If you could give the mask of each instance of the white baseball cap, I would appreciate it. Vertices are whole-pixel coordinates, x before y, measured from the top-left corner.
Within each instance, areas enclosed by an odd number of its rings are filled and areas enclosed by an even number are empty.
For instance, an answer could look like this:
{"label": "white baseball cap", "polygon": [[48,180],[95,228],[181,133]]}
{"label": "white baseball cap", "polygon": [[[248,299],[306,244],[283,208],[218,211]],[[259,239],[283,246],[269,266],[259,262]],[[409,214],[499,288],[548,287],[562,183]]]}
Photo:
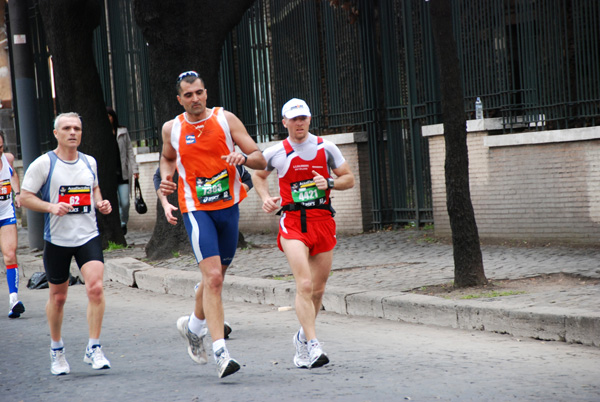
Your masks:
{"label": "white baseball cap", "polygon": [[311,116],[310,110],[306,102],[300,99],[294,98],[286,102],[282,109],[282,114],[285,118],[289,119],[294,118],[298,116]]}

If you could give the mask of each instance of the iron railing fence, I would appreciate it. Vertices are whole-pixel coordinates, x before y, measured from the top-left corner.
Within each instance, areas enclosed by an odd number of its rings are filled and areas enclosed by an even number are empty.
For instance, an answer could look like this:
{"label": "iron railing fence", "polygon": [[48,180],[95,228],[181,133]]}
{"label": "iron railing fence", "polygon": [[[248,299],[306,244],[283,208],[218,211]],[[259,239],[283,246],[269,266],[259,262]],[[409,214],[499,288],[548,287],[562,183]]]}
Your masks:
{"label": "iron railing fence", "polygon": [[431,100],[438,99],[436,63],[434,58],[428,7],[426,3],[418,0],[411,1],[381,2],[380,9],[381,42],[383,93],[389,157],[393,157],[394,163],[389,169],[390,177],[389,185],[395,188],[391,193],[392,223],[424,222],[433,222],[428,147],[427,140],[421,136],[421,126],[435,123],[439,112],[438,103]]}
{"label": "iron railing fence", "polygon": [[[293,96],[305,99],[313,111],[312,131],[319,135],[344,132],[367,132],[373,204],[373,227],[432,221],[428,144],[421,136],[421,126],[440,122],[439,82],[429,20],[428,3],[423,0],[357,0],[358,14],[332,7],[329,0],[256,0],[224,45],[219,89],[224,106],[238,115],[258,142],[282,138],[287,134],[281,123],[281,106]],[[453,4],[453,20],[463,78],[463,98],[466,118],[473,118],[475,98],[482,97],[486,117],[500,117],[505,125],[501,132],[531,131],[600,125],[600,2],[587,0],[455,0]],[[123,124],[128,126],[134,143],[149,146],[150,151],[158,150],[159,134],[150,97],[145,41],[132,19],[132,0],[107,0],[108,29],[96,34],[97,60],[107,102],[116,108]],[[39,12],[34,0],[30,15],[40,111],[42,149],[47,150],[54,146],[51,124],[55,107],[51,91],[50,66]]]}
{"label": "iron railing fence", "polygon": [[600,2],[585,0],[479,0],[475,3],[468,0],[454,1],[454,24],[462,67],[465,107],[467,114],[474,119],[474,106],[476,97],[482,97],[485,117],[502,117],[504,125],[503,133],[518,130],[546,130],[600,125]]}
{"label": "iron railing fence", "polygon": [[[432,221],[431,198],[427,144],[420,134],[422,125],[436,122],[437,104],[434,100],[437,87],[427,9],[421,0],[381,2],[381,19],[374,10],[372,1],[359,1],[359,16],[354,24],[349,22],[350,15],[344,10],[331,7],[330,2],[323,0],[302,1],[258,0],[246,14],[231,36],[231,42],[224,47],[221,80],[225,107],[236,111],[252,135],[260,142],[283,138],[287,135],[281,123],[280,107],[291,97],[303,98],[310,105],[312,114],[311,131],[319,135],[348,132],[367,132],[370,149],[373,196],[373,223],[375,227]],[[232,83],[239,79],[239,86]]]}
{"label": "iron railing fence", "polygon": [[160,132],[155,122],[154,109],[152,103],[149,75],[149,66],[146,42],[141,32],[136,26],[133,13],[133,5],[131,0],[106,0],[108,20],[108,25],[102,24],[102,30],[108,28],[107,35],[111,44],[100,51],[110,55],[112,80],[105,82],[103,86],[107,105],[111,105],[118,114],[120,124],[127,127],[133,145],[139,147],[147,147],[149,151],[158,151]]}

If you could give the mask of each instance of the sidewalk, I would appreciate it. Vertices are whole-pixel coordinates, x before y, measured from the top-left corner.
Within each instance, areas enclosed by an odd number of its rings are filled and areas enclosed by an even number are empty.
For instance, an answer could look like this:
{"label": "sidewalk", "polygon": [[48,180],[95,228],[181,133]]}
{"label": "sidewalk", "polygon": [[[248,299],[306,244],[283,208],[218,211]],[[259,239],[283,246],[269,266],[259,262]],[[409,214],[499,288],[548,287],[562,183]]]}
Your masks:
{"label": "sidewalk", "polygon": [[[324,309],[331,312],[471,330],[482,330],[509,334],[516,336],[600,346],[600,285],[588,285],[564,290],[465,300],[455,300],[409,293],[413,289],[451,282],[454,276],[452,246],[419,240],[419,230],[372,232],[355,236],[338,236],[338,245],[335,250],[333,267],[323,302]],[[223,300],[266,304],[282,307],[294,306],[295,286],[285,256],[276,246],[275,235],[245,234],[246,241],[252,246],[246,249],[239,249],[226,277],[223,293]],[[192,254],[146,264],[144,247],[150,237],[151,232],[131,232],[126,237],[131,248],[105,252],[106,267],[105,279],[150,291],[193,297],[194,285],[202,278]],[[565,273],[600,279],[600,250],[557,247],[526,248],[499,246],[482,246],[485,274],[488,279],[514,279],[554,273]],[[43,271],[40,253],[29,249],[26,229],[19,229],[19,261],[25,278],[38,271]],[[73,263],[72,271],[77,273]]]}

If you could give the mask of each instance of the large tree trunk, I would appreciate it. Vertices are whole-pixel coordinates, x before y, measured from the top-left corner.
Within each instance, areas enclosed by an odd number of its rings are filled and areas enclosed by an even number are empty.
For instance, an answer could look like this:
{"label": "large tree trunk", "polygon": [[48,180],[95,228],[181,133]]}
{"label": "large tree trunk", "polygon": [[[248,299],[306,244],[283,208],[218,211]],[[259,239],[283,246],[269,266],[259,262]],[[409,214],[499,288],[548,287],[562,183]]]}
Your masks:
{"label": "large tree trunk", "polygon": [[[196,70],[204,80],[207,90],[209,107],[219,105],[219,96],[218,75],[223,45],[227,34],[238,24],[246,10],[253,4],[255,0],[174,0],[170,1],[158,0],[134,0],[134,11],[137,24],[141,28],[149,47],[149,67],[152,95],[157,121],[164,123],[184,111],[176,100],[175,84],[179,73],[189,70]],[[166,220],[159,205],[153,235],[146,250],[148,258],[170,256],[173,251],[178,251],[188,248],[187,236],[183,225],[171,226]],[[178,206],[176,197],[168,198],[172,204]]]}
{"label": "large tree trunk", "polygon": [[[174,252],[190,252],[192,251],[180,211],[172,212],[177,219],[177,224],[173,225],[169,224],[164,216],[164,210],[161,203],[157,201],[157,207],[156,211],[157,217],[152,236],[148,242],[145,249],[146,255],[150,260],[154,260],[172,258]],[[174,192],[166,198],[172,205],[178,205],[177,192]],[[179,178],[176,171],[173,179],[176,183]]]}
{"label": "large tree trunk", "polygon": [[119,156],[113,152],[114,137],[107,116],[102,89],[93,54],[93,31],[100,23],[103,9],[101,0],[40,0],[39,5],[49,48],[52,57],[54,76],[59,112],[78,112],[82,118],[83,124],[82,142],[79,150],[94,157],[98,163],[98,172],[100,188],[104,199],[108,199],[113,207],[112,213],[106,216],[98,213],[98,223],[103,242],[103,247],[107,246],[109,240],[119,244],[126,244],[121,230],[117,198],[116,168]]}
{"label": "large tree trunk", "polygon": [[483,263],[476,221],[470,195],[466,127],[460,66],[457,54],[457,49],[453,34],[451,2],[447,0],[430,0],[432,26],[440,76],[442,114],[446,149],[445,174],[448,212],[452,234],[455,269],[454,287],[475,286],[487,283],[483,267]]}

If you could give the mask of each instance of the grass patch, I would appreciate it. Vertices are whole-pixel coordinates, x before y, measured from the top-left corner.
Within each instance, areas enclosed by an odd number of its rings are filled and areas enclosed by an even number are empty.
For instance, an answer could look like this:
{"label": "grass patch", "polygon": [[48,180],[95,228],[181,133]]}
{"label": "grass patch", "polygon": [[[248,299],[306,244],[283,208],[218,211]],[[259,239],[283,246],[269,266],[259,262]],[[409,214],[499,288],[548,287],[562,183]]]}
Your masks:
{"label": "grass patch", "polygon": [[460,299],[468,299],[489,298],[508,296],[522,294],[524,294],[527,292],[523,291],[505,291],[501,292],[497,291],[493,291],[491,292],[478,294],[468,295],[460,297]]}
{"label": "grass patch", "polygon": [[115,243],[115,242],[110,241],[108,242],[108,246],[105,250],[105,251],[109,251],[125,249],[127,247],[123,245]]}
{"label": "grass patch", "polygon": [[293,275],[283,275],[279,276],[274,276],[270,279],[286,281],[290,281],[294,280],[294,279]]}

